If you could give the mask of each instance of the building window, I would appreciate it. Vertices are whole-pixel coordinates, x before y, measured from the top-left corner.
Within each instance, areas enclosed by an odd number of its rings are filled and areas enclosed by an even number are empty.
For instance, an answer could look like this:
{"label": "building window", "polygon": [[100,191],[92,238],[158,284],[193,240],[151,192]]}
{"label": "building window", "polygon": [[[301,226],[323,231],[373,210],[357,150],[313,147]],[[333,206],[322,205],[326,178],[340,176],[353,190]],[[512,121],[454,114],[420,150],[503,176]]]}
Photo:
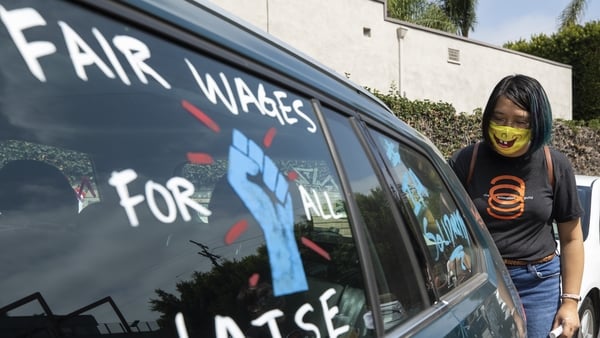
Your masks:
{"label": "building window", "polygon": [[370,38],[371,36],[371,29],[367,27],[363,27],[363,36],[366,37]]}

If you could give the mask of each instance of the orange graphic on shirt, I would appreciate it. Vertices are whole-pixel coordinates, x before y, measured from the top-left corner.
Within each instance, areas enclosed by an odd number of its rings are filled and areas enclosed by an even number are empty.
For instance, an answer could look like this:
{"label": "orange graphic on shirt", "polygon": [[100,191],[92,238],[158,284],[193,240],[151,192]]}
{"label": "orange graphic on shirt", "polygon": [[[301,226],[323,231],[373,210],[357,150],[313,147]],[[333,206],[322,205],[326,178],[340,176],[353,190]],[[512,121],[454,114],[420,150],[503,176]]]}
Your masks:
{"label": "orange graphic on shirt", "polygon": [[505,220],[510,220],[515,219],[522,215],[524,211],[525,191],[525,182],[521,179],[515,176],[507,175],[500,175],[491,180],[492,186],[489,191],[488,206],[487,211],[489,215],[495,218]]}

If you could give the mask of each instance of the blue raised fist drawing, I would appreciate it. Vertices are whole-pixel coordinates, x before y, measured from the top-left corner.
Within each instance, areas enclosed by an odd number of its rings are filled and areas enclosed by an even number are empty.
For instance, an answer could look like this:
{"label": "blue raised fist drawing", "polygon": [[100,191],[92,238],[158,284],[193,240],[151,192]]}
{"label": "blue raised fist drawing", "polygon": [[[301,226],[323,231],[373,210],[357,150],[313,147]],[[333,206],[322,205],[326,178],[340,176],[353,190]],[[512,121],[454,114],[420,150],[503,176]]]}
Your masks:
{"label": "blue raised fist drawing", "polygon": [[[232,144],[229,150],[228,180],[231,186],[260,225],[264,234],[271,267],[274,295],[278,296],[307,290],[308,286],[299,251],[295,240],[293,228],[294,224],[292,202],[286,177],[280,173],[276,165],[269,157],[265,155],[261,147],[251,140],[238,130],[234,129]],[[250,175],[262,177],[262,184],[258,184],[249,180]]]}

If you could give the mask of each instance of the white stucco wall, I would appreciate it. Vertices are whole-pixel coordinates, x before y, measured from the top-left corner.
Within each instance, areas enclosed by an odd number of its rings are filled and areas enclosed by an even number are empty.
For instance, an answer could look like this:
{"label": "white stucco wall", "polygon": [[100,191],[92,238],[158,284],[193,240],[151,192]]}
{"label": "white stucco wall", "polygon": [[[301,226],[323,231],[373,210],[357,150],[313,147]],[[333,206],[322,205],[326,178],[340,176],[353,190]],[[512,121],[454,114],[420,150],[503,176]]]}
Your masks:
{"label": "white stucco wall", "polygon": [[[385,17],[384,0],[211,0],[217,5],[283,41],[350,79],[357,84],[387,93],[393,88],[411,100],[416,99],[449,102],[460,112],[471,112],[475,109],[483,107],[494,85],[506,74],[523,73],[537,78],[548,92],[555,118],[572,119],[571,67],[472,40],[390,19]],[[448,62],[448,48],[459,50],[461,60],[458,64]],[[400,26],[407,29],[403,39],[399,39],[397,31]]]}
{"label": "white stucco wall", "polygon": [[[470,112],[477,107],[483,108],[495,84],[503,77],[510,74],[521,73],[538,79],[548,94],[553,109],[554,117],[571,119],[572,114],[571,67],[547,60],[485,44],[464,38],[432,33],[425,30],[408,27],[406,34],[401,43],[402,49],[403,80],[402,87],[403,94],[409,98],[427,98],[437,101],[451,102],[458,111]],[[448,48],[458,50],[460,54],[460,64],[448,62]]]}

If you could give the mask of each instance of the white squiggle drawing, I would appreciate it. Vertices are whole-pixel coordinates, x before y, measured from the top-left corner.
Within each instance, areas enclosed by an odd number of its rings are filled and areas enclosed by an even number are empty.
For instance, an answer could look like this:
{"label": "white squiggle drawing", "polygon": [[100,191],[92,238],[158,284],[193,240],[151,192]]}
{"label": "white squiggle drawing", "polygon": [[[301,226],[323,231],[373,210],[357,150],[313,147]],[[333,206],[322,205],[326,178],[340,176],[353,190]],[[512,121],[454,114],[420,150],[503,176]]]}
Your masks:
{"label": "white squiggle drawing", "polygon": [[440,259],[440,254],[444,252],[446,247],[450,245],[456,245],[459,238],[460,239],[464,239],[468,245],[470,242],[470,238],[464,221],[460,215],[458,210],[456,210],[451,214],[444,214],[440,220],[436,220],[434,224],[429,223],[426,217],[422,219],[422,225],[424,237],[434,245],[437,249],[435,260]]}

